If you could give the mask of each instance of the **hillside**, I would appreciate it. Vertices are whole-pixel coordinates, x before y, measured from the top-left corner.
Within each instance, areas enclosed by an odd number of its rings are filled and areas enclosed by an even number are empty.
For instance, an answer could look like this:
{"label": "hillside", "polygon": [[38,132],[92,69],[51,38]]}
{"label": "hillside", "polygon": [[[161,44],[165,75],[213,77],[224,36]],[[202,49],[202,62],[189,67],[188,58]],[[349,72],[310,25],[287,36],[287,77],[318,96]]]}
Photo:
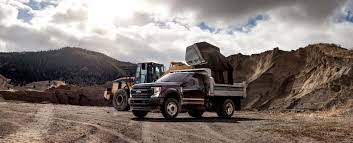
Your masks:
{"label": "hillside", "polygon": [[353,103],[353,51],[345,49],[333,44],[315,44],[293,51],[282,51],[277,48],[260,54],[248,55],[244,55],[238,54],[227,57],[235,69],[235,78],[237,82],[247,80],[249,83],[247,91],[248,96],[245,100],[243,106],[247,109],[268,110],[266,109],[285,110],[289,109],[300,110],[322,110],[336,108],[352,107]]}
{"label": "hillside", "polygon": [[0,73],[6,77],[11,79],[11,84],[24,85],[31,82],[49,80],[64,80],[66,83],[83,85],[102,84],[122,76],[131,75],[135,70],[135,64],[116,60],[103,54],[79,48],[73,48],[67,47],[61,49],[48,51],[34,52],[22,52],[4,53],[0,53]]}

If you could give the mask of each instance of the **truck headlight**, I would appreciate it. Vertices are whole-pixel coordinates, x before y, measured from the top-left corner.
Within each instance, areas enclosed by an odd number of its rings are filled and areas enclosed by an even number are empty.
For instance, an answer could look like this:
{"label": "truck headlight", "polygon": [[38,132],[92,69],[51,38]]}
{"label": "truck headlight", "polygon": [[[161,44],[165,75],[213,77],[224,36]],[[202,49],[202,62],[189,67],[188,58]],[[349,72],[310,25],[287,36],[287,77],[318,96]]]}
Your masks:
{"label": "truck headlight", "polygon": [[153,87],[153,92],[154,92],[152,96],[153,97],[158,97],[160,95],[161,91],[161,87]]}

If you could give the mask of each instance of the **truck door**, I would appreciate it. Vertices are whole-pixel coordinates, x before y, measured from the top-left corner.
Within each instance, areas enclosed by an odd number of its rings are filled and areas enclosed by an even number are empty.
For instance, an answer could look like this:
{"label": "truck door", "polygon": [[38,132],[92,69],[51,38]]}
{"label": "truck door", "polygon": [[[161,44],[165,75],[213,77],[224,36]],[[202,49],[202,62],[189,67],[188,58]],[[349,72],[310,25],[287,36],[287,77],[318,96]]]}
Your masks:
{"label": "truck door", "polygon": [[193,76],[188,78],[185,83],[183,87],[183,103],[186,104],[202,104],[204,103],[204,99],[206,95],[205,80],[203,75],[199,74],[194,74]]}

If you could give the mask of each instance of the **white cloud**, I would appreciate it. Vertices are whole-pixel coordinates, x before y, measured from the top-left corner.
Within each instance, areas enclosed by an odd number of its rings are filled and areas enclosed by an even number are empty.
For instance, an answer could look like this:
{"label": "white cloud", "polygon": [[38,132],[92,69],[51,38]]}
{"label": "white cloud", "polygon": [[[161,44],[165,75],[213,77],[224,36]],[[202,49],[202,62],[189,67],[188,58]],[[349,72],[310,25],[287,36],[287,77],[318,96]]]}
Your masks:
{"label": "white cloud", "polygon": [[9,25],[15,22],[16,20],[16,16],[17,18],[18,11],[14,6],[2,3],[0,3],[0,23],[3,25]]}
{"label": "white cloud", "polygon": [[[207,41],[220,47],[225,56],[241,52],[245,54],[258,53],[278,46],[282,49],[289,50],[317,42],[334,42],[348,48],[353,47],[353,43],[349,37],[353,37],[353,24],[348,22],[336,23],[333,19],[336,12],[342,11],[341,3],[326,1],[322,4],[311,1],[307,3],[303,2],[298,3],[286,1],[273,5],[267,5],[262,7],[257,4],[251,6],[251,9],[238,9],[231,12],[231,4],[218,4],[211,8],[213,1],[206,1],[200,5],[189,4],[184,8],[189,10],[180,10],[177,6],[184,6],[184,2],[176,3],[167,3],[156,0],[105,0],[101,1],[93,0],[86,0],[82,1],[76,0],[45,0],[56,5],[50,5],[38,10],[32,9],[26,4],[26,0],[15,0],[10,3],[5,0],[0,0],[0,51],[34,51],[60,48],[66,46],[75,46],[101,52],[120,60],[135,62],[154,61],[166,64],[172,61],[180,61],[184,60],[185,47],[199,41]],[[253,17],[260,13],[268,15],[269,19],[257,22],[257,25],[247,32],[233,31],[234,34],[228,34],[225,30],[212,33],[202,30],[196,25],[202,22],[220,26],[216,28],[234,27],[234,25],[243,25],[247,23],[249,16]],[[29,24],[17,19],[19,9],[28,9],[33,16]],[[240,4],[235,7],[245,7]],[[44,0],[37,0],[40,4]]]}

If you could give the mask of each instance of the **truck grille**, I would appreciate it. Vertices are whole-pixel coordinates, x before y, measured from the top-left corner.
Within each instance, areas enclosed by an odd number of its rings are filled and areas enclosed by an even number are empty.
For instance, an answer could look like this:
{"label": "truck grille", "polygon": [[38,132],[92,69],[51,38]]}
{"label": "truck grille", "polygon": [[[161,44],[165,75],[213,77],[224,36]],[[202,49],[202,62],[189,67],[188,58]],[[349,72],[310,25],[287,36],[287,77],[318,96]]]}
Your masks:
{"label": "truck grille", "polygon": [[152,88],[145,88],[141,89],[132,89],[131,92],[131,96],[134,98],[148,98],[154,94],[152,93],[154,93]]}

